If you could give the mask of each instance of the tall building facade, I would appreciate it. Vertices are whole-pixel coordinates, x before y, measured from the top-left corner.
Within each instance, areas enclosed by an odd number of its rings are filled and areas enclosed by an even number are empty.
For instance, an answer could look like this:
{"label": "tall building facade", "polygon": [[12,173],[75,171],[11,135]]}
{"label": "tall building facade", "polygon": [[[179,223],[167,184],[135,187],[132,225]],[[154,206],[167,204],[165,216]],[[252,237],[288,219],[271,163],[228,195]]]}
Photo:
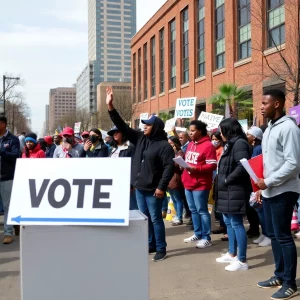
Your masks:
{"label": "tall building facade", "polygon": [[65,124],[59,124],[60,120],[67,115],[76,112],[76,87],[69,88],[67,87],[58,87],[60,88],[51,89],[49,95],[49,131],[54,134],[55,129],[59,126],[63,127]]}
{"label": "tall building facade", "polygon": [[[197,97],[196,118],[203,111],[212,111],[213,107],[210,103],[210,98],[218,91],[218,87],[224,83],[234,83],[248,91],[250,96],[253,100],[253,114],[246,117],[241,109],[237,110],[238,118],[247,118],[250,124],[253,118],[261,125],[264,121],[260,113],[261,100],[264,90],[272,88],[278,88],[287,92],[286,108],[293,106],[293,95],[291,91],[294,73],[289,74],[297,60],[298,26],[297,16],[299,0],[289,1],[283,0],[168,0],[133,38],[131,43],[132,61],[132,91],[136,109],[133,120],[137,125],[140,113],[154,113],[167,112],[171,114],[175,111],[177,98]],[[289,63],[286,67],[284,60]]]}
{"label": "tall building facade", "polygon": [[44,135],[47,135],[49,131],[49,105],[48,103],[45,107],[45,118],[44,131]]}
{"label": "tall building facade", "polygon": [[[88,0],[88,71],[86,67],[77,79],[78,92],[89,89],[89,97],[87,97],[88,93],[78,99],[78,107],[81,106],[89,107],[91,113],[97,112],[97,85],[102,82],[110,81],[113,82],[120,81],[124,82],[131,80],[131,51],[130,49],[131,39],[136,32],[136,0]],[[89,76],[89,80],[87,80],[87,73]]]}

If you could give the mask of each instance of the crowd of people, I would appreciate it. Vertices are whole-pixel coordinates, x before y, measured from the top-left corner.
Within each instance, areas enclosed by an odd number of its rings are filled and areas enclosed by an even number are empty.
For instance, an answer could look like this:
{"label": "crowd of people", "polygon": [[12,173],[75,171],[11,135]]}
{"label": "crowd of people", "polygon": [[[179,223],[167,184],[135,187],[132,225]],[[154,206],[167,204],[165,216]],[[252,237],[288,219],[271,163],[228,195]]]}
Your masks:
{"label": "crowd of people", "polygon": [[[114,125],[104,140],[99,129],[94,128],[76,135],[71,127],[67,127],[59,134],[38,139],[35,133],[21,133],[19,137],[13,135],[6,129],[7,121],[5,117],[0,117],[1,174],[0,181],[0,197],[4,210],[4,244],[10,244],[13,240],[13,227],[6,224],[15,166],[17,158],[77,158],[130,157],[132,161],[130,195],[130,209],[138,209],[148,217],[149,254],[154,253],[153,261],[163,261],[167,254],[166,232],[164,220],[168,194],[174,203],[176,214],[172,222],[172,226],[183,226],[184,217],[193,231],[192,235],[184,239],[185,243],[196,243],[196,247],[200,249],[212,246],[211,234],[223,234],[221,239],[228,242],[228,252],[215,259],[217,263],[227,263],[225,270],[230,271],[248,270],[247,253],[248,238],[260,246],[272,246],[275,263],[274,276],[267,280],[257,283],[260,288],[281,287],[271,299],[288,299],[297,294],[296,281],[297,253],[291,230],[291,220],[300,192],[300,131],[294,119],[284,114],[285,94],[278,90],[270,90],[264,94],[261,106],[261,114],[269,121],[268,126],[261,127],[253,126],[245,133],[239,122],[233,118],[224,119],[215,130],[208,132],[206,124],[198,120],[191,121],[188,132],[176,132],[175,127],[172,134],[168,136],[164,130],[165,124],[159,117],[152,115],[149,119],[140,121],[145,125],[143,131],[130,128],[118,113],[113,104],[113,90],[107,87],[107,103],[109,115]],[[256,184],[258,191],[254,193],[248,173],[239,160],[248,159],[263,154],[264,178],[260,178]],[[211,232],[211,214],[208,209],[208,203],[211,196],[215,204],[213,212],[220,223],[219,229]],[[173,162],[176,157],[182,157],[188,167]],[[245,231],[245,215],[249,222],[249,231]],[[14,234],[19,234],[16,226]]]}

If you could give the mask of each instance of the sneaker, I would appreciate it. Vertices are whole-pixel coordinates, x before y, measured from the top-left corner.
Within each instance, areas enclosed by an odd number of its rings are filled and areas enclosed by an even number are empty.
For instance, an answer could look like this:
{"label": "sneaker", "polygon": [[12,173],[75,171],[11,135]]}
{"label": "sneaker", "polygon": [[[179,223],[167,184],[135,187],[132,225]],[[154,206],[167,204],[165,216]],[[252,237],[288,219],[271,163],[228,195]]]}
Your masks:
{"label": "sneaker", "polygon": [[237,256],[233,257],[227,252],[226,254],[222,254],[221,257],[216,258],[216,262],[221,263],[230,263],[234,261],[237,261],[238,260]]}
{"label": "sneaker", "polygon": [[172,222],[172,226],[178,226],[183,224],[183,221],[182,220],[176,219],[176,220]]}
{"label": "sneaker", "polygon": [[271,245],[271,241],[270,238],[266,237],[262,240],[264,241],[262,241],[257,245],[261,247],[266,247]]}
{"label": "sneaker", "polygon": [[155,262],[161,261],[165,259],[167,255],[166,252],[157,252],[153,258],[152,260]]}
{"label": "sneaker", "polygon": [[14,241],[13,240],[12,236],[7,236],[9,235],[5,236],[4,235],[3,244],[10,244]]}
{"label": "sneaker", "polygon": [[196,244],[196,248],[202,249],[205,248],[212,246],[212,245],[211,241],[202,239]]}
{"label": "sneaker", "polygon": [[201,240],[201,239],[194,235],[190,237],[185,239],[184,240],[185,243],[189,243],[196,242],[200,240]]}
{"label": "sneaker", "polygon": [[281,287],[278,291],[271,296],[271,299],[276,300],[289,299],[299,294],[297,287],[291,288],[293,287]]}
{"label": "sneaker", "polygon": [[272,276],[271,278],[265,281],[259,282],[258,282],[257,286],[261,288],[267,289],[270,288],[277,287],[277,288],[282,286],[282,281],[279,279],[275,277],[277,276]]}
{"label": "sneaker", "polygon": [[248,270],[248,265],[247,263],[243,263],[238,260],[237,261],[233,261],[229,264],[231,265],[226,266],[225,269],[227,271],[237,271]]}
{"label": "sneaker", "polygon": [[258,244],[262,242],[264,239],[265,237],[262,233],[257,239],[253,240],[253,241],[254,244]]}

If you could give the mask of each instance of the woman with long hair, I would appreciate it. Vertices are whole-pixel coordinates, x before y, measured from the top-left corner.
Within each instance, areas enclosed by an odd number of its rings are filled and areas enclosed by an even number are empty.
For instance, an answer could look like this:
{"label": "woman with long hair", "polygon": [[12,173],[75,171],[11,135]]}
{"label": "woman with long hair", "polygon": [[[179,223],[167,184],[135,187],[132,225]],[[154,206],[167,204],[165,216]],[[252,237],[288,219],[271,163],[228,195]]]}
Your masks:
{"label": "woman with long hair", "polygon": [[227,227],[227,231],[229,244],[229,251],[215,260],[220,263],[230,263],[230,265],[226,266],[225,270],[230,271],[247,270],[248,268],[246,253],[247,249],[247,236],[243,222],[243,218],[246,213],[246,203],[249,199],[252,190],[249,175],[239,161],[244,158],[248,160],[251,158],[251,150],[246,136],[240,123],[235,118],[229,118],[222,121],[219,126],[224,144],[224,151],[221,157],[218,165],[218,169],[216,201],[216,208],[217,212],[222,213],[224,221]]}
{"label": "woman with long hair", "polygon": [[102,138],[102,135],[100,130],[96,128],[92,128],[89,132],[89,138],[84,145],[84,148],[81,154],[81,157],[108,157],[108,148],[105,144]]}
{"label": "woman with long hair", "polygon": [[[168,191],[174,204],[176,212],[176,217],[173,219],[172,224],[174,226],[182,225],[183,223],[183,216],[184,196],[185,198],[184,192],[184,188],[182,183],[181,176],[182,172],[179,165],[175,164],[174,174],[168,185]],[[184,158],[184,153],[181,149],[181,145],[179,140],[177,137],[171,136],[170,136],[168,140],[169,143],[172,147],[175,153],[175,157],[182,156],[180,157]]]}
{"label": "woman with long hair", "polygon": [[34,133],[30,133],[25,136],[25,146],[24,151],[22,155],[22,158],[46,158],[45,152],[42,150],[40,145],[38,141],[37,140],[37,135]]}

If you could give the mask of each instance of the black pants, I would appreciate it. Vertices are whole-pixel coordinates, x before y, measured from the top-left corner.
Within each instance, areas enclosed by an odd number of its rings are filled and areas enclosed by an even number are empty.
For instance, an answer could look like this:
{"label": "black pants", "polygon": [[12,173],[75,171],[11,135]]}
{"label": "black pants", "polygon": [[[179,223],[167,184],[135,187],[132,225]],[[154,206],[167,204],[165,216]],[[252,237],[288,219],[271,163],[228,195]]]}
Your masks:
{"label": "black pants", "polygon": [[250,225],[250,229],[252,233],[259,233],[259,218],[257,213],[254,208],[249,205],[249,201],[247,201],[247,218],[249,222]]}
{"label": "black pants", "polygon": [[296,287],[296,282],[297,256],[297,252],[294,240],[291,233],[291,221],[294,207],[298,199],[299,195],[298,193],[291,192],[287,192],[271,198],[263,198],[263,203],[266,222],[266,229],[268,236],[271,240],[273,253],[275,262],[275,271],[274,273],[277,278],[283,281],[283,286],[288,287]]}

